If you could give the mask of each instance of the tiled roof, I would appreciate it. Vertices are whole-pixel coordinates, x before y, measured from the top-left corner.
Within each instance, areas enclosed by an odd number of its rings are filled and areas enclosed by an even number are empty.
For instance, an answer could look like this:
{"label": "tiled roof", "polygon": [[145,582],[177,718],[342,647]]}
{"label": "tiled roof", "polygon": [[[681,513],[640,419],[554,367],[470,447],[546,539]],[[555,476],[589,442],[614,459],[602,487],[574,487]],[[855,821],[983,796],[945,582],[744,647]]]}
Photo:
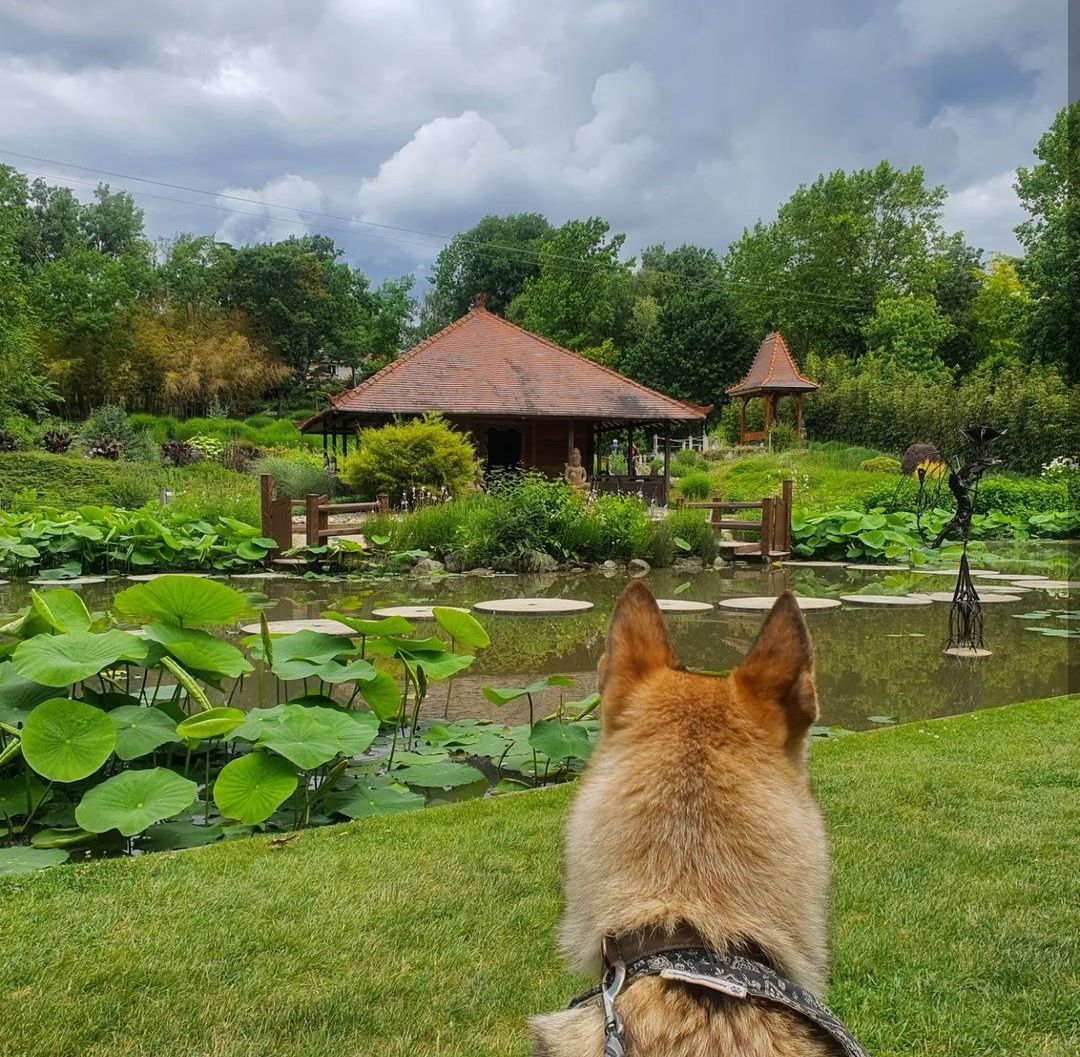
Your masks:
{"label": "tiled roof", "polygon": [[782,335],[778,332],[770,332],[762,342],[744,379],[726,390],[729,395],[750,395],[766,391],[796,392],[817,390],[819,385],[801,374],[794,362]]}
{"label": "tiled roof", "polygon": [[474,306],[468,313],[399,357],[355,388],[333,398],[329,408],[301,426],[308,429],[329,415],[392,415],[439,411],[447,414],[519,417],[555,417],[647,422],[703,420],[709,409],[668,397],[510,323],[481,306]]}

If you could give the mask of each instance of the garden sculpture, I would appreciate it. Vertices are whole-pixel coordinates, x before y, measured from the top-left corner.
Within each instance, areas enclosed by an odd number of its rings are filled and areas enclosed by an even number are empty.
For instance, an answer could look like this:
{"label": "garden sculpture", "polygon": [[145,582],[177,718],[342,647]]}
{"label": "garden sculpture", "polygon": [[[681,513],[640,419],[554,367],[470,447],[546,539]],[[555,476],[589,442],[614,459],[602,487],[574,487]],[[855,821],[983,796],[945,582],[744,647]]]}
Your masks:
{"label": "garden sculpture", "polygon": [[583,465],[580,450],[576,447],[571,452],[570,461],[564,465],[564,478],[574,490],[584,491],[588,485],[588,477],[586,469]]}

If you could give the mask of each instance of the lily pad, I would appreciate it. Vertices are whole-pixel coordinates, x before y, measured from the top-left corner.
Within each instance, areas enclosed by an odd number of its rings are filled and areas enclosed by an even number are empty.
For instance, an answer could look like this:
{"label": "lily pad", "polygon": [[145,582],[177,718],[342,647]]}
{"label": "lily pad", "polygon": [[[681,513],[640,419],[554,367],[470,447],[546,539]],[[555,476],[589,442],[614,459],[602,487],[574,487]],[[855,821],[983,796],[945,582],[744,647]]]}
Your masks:
{"label": "lily pad", "polygon": [[372,787],[359,783],[346,790],[329,794],[324,801],[325,810],[330,813],[342,815],[351,819],[402,812],[424,807],[425,798],[400,784],[391,784]]}
{"label": "lily pad", "polygon": [[208,825],[200,825],[182,819],[153,825],[145,832],[139,842],[140,849],[151,851],[171,850],[192,848],[213,843],[222,838],[225,828],[220,824]]}
{"label": "lily pad", "polygon": [[33,873],[66,862],[69,854],[61,849],[44,849],[22,846],[0,848],[0,876],[13,876]]}
{"label": "lily pad", "polygon": [[528,742],[533,749],[544,754],[554,763],[571,758],[588,759],[593,750],[594,746],[587,730],[579,724],[562,722],[555,720],[544,720],[534,724]]}
{"label": "lily pad", "polygon": [[176,575],[163,575],[150,582],[136,584],[119,593],[114,600],[114,606],[119,613],[132,618],[147,618],[187,627],[205,625],[221,625],[233,622],[249,610],[247,599],[243,594],[222,583],[194,576]]}
{"label": "lily pad", "polygon": [[503,705],[525,696],[536,694],[553,687],[569,687],[573,685],[573,679],[567,676],[559,675],[551,675],[536,681],[524,687],[512,688],[499,688],[487,687],[483,688],[483,694],[488,700],[497,705]]}
{"label": "lily pad", "polygon": [[123,836],[134,836],[155,823],[179,814],[196,799],[197,784],[166,768],[125,771],[90,789],[83,797],[75,812],[76,821],[83,829],[100,834],[116,828]]}
{"label": "lily pad", "polygon": [[223,736],[232,732],[242,725],[246,719],[246,713],[241,709],[223,706],[213,708],[194,714],[177,725],[175,729],[178,736],[187,739],[205,739]]}
{"label": "lily pad", "polygon": [[389,720],[397,714],[401,703],[401,694],[396,681],[388,672],[376,671],[374,678],[359,685],[359,693],[379,720],[384,721]]}
{"label": "lily pad", "polygon": [[12,662],[17,672],[25,678],[51,687],[65,687],[79,682],[121,661],[137,661],[146,657],[148,650],[147,644],[134,635],[114,629],[103,633],[79,631],[56,635],[39,635],[20,643],[13,653]]}
{"label": "lily pad", "polygon": [[362,636],[367,637],[408,635],[413,631],[413,627],[407,619],[399,616],[395,616],[378,619],[369,619],[353,617],[334,611],[328,611],[321,614],[324,618],[338,622]]}
{"label": "lily pad", "polygon": [[32,607],[50,627],[59,632],[84,631],[89,630],[92,622],[89,612],[79,595],[69,589],[56,588],[45,594],[35,590],[31,591]]}
{"label": "lily pad", "polygon": [[435,621],[457,644],[472,648],[482,648],[490,645],[490,637],[478,620],[465,610],[452,607],[434,606],[432,610]]}
{"label": "lily pad", "polygon": [[129,761],[145,755],[165,744],[177,740],[176,722],[159,708],[136,705],[121,705],[106,714],[116,729],[116,754],[122,760]]}
{"label": "lily pad", "polygon": [[56,698],[43,702],[34,708],[28,716],[22,732],[22,750],[25,760],[36,773],[51,781],[72,782],[88,777],[100,768],[112,753],[116,740],[116,730],[107,713],[85,703],[68,699]]}
{"label": "lily pad", "polygon": [[148,639],[165,647],[168,653],[188,669],[217,677],[235,678],[253,670],[253,666],[235,646],[201,630],[162,623],[153,623],[146,626],[145,634]]}
{"label": "lily pad", "polygon": [[84,845],[97,839],[97,835],[88,832],[78,827],[70,828],[47,828],[37,831],[31,838],[31,845],[36,848],[44,848],[49,849],[70,847]]}
{"label": "lily pad", "polygon": [[378,718],[370,713],[356,713],[290,704],[283,707],[280,713],[263,721],[258,736],[259,745],[272,749],[304,770],[314,769],[340,754],[354,756],[366,750],[371,744],[378,732]]}
{"label": "lily pad", "polygon": [[395,779],[406,784],[423,788],[452,788],[472,783],[483,779],[484,775],[471,765],[445,760],[414,763],[393,771]]}
{"label": "lily pad", "polygon": [[233,760],[222,769],[214,783],[214,800],[223,815],[248,824],[255,824],[265,821],[297,789],[298,779],[295,767],[282,757],[252,751]]}

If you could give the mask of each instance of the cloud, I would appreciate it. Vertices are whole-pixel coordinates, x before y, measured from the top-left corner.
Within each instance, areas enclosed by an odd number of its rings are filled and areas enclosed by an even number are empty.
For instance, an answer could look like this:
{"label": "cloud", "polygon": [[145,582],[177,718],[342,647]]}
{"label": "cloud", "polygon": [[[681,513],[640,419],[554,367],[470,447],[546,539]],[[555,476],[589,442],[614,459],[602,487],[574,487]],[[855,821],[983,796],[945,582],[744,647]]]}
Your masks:
{"label": "cloud", "polygon": [[[795,187],[827,169],[871,166],[884,157],[900,165],[919,164],[954,195],[946,214],[983,247],[1009,251],[1018,211],[1004,176],[1024,162],[1067,94],[1065,12],[1059,0],[866,0],[860,4],[692,0],[547,0],[541,5],[488,0],[312,0],[302,5],[283,0],[108,0],[81,6],[62,0],[0,1],[0,158],[3,148],[215,191],[238,190],[259,202],[251,218],[192,205],[142,198],[151,234],[211,230],[239,240],[324,228],[373,277],[422,268],[438,241],[307,216],[306,209],[450,235],[489,212],[538,209],[554,220],[599,213],[627,235],[631,251],[654,241],[694,241],[722,249],[758,216],[768,218]],[[139,195],[147,187],[112,179]]]}
{"label": "cloud", "polygon": [[228,211],[219,224],[215,234],[217,240],[235,244],[274,241],[311,232],[319,226],[319,221],[310,213],[322,211],[322,193],[316,182],[291,174],[268,183],[261,188],[230,187],[223,190],[217,199],[217,204]]}

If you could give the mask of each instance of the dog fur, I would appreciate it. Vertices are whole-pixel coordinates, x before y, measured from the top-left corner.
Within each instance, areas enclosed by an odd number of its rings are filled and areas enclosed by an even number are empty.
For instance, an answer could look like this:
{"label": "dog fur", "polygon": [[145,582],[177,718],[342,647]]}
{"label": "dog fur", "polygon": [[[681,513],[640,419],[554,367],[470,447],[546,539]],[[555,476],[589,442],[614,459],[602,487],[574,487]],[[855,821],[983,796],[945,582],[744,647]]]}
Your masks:
{"label": "dog fur", "polygon": [[[827,981],[828,852],[822,818],[812,793],[807,768],[807,739],[817,714],[809,633],[792,593],[779,597],[742,665],[725,677],[682,669],[672,652],[664,620],[647,586],[634,580],[623,591],[612,616],[600,672],[602,730],[599,744],[580,781],[568,821],[564,854],[564,910],[559,943],[572,968],[599,979],[601,939],[656,929],[667,933],[690,926],[711,949],[723,954],[753,943],[781,974],[821,996]],[[649,976],[625,990],[615,1002],[626,1029],[627,1057],[832,1057],[842,1051],[807,1020],[768,1003],[734,998]],[[601,1057],[603,1042],[602,1018],[597,1002],[574,1009],[538,1016],[531,1021],[534,1057]]]}

